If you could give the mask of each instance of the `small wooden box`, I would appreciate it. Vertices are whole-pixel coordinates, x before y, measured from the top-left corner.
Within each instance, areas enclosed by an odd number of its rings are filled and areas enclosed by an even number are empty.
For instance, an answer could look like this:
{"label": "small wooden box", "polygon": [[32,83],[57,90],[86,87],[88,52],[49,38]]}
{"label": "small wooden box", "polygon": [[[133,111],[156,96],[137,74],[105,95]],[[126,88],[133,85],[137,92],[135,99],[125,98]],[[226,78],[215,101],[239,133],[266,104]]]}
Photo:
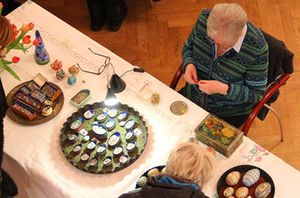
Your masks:
{"label": "small wooden box", "polygon": [[243,141],[243,132],[231,125],[215,116],[211,114],[209,114],[197,127],[195,130],[195,134],[197,139],[203,143],[214,148],[217,151],[227,157],[230,157],[233,152],[240,146]]}

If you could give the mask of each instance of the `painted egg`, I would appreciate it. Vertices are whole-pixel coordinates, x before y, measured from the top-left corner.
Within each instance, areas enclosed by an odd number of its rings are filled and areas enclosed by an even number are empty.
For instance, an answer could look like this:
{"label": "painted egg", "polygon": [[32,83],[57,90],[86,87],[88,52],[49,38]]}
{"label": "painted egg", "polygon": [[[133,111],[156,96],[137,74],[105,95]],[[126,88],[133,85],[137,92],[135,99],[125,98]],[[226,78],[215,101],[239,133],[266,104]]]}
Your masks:
{"label": "painted egg", "polygon": [[87,144],[87,149],[89,150],[93,150],[96,146],[96,141],[92,141]]}
{"label": "painted egg", "polygon": [[105,144],[101,144],[96,150],[96,153],[99,155],[101,155],[105,153],[106,151],[106,145]]}
{"label": "painted egg", "polygon": [[266,182],[261,183],[258,187],[257,185],[257,188],[255,190],[255,196],[258,198],[263,198],[267,197],[270,193],[271,191],[271,187],[270,183]]}
{"label": "painted egg", "polygon": [[82,161],[86,161],[90,158],[90,154],[88,151],[87,153],[83,153],[80,158]]}
{"label": "painted egg", "polygon": [[84,124],[84,118],[82,117],[80,117],[74,121],[70,124],[70,128],[76,131],[79,131],[83,128]]}
{"label": "painted egg", "polygon": [[248,195],[250,196],[245,197],[248,198],[252,198],[252,196]]}
{"label": "painted egg", "polygon": [[50,67],[54,70],[58,70],[62,68],[62,62],[57,60],[55,60],[51,65],[50,63]]}
{"label": "painted egg", "polygon": [[133,119],[131,119],[127,121],[125,125],[125,127],[127,130],[131,130],[135,124],[135,120]]}
{"label": "painted egg", "polygon": [[240,187],[240,189],[239,187],[235,193],[236,197],[237,198],[246,198],[249,192],[249,191],[247,187]]}
{"label": "painted egg", "polygon": [[248,171],[247,171],[244,176],[242,182],[243,180],[243,184],[247,187],[249,187],[256,183],[260,177],[260,171],[257,169],[252,169]]}
{"label": "painted egg", "polygon": [[108,141],[109,146],[112,146],[113,147],[119,144],[120,142],[121,137],[119,132],[114,132],[116,133],[113,133],[110,137]]}
{"label": "painted egg", "polygon": [[118,117],[118,120],[121,121],[126,120],[128,116],[128,113],[125,111],[124,111],[120,113]]}
{"label": "painted egg", "polygon": [[115,108],[111,108],[113,109],[109,110],[108,115],[112,118],[116,117],[117,113],[118,115],[118,110]]}
{"label": "painted egg", "polygon": [[84,113],[84,117],[88,120],[92,118],[94,115],[95,114],[93,110],[89,110]]}
{"label": "painted egg", "polygon": [[63,69],[58,69],[60,70],[57,70],[56,74],[56,78],[59,80],[61,80],[65,77],[65,73]]}
{"label": "painted egg", "polygon": [[70,85],[74,85],[76,83],[77,79],[73,74],[72,76],[68,77],[68,84]]}
{"label": "painted egg", "polygon": [[82,129],[78,132],[80,133],[84,136],[88,135],[88,131],[84,130],[86,129]]}
{"label": "painted egg", "polygon": [[77,141],[79,138],[79,134],[78,133],[74,133],[74,134],[69,135],[69,138],[68,136],[69,141],[73,142],[73,143]]}
{"label": "painted egg", "polygon": [[107,130],[103,125],[99,124],[95,124],[92,126],[92,130],[96,135],[101,136],[105,136],[106,133],[107,135]]}
{"label": "painted egg", "polygon": [[90,140],[90,137],[91,136],[87,135],[83,137],[83,141],[86,142]]}
{"label": "painted egg", "polygon": [[81,151],[82,145],[83,144],[78,144],[74,146],[73,151],[75,153],[79,153]]}
{"label": "painted egg", "polygon": [[136,147],[136,143],[133,141],[129,142],[126,146],[126,148],[128,152],[132,152]]}
{"label": "painted egg", "polygon": [[161,173],[165,174],[163,173],[166,173],[166,167],[164,167],[161,172]]}
{"label": "painted egg", "polygon": [[108,118],[108,114],[104,112],[99,114],[98,114],[96,118],[96,120],[100,121],[98,122],[103,122]]}
{"label": "painted egg", "polygon": [[214,157],[216,157],[216,153],[215,149],[211,147],[207,147],[206,150],[207,150],[212,154],[213,154]]}
{"label": "painted egg", "polygon": [[124,127],[126,123],[126,121],[122,121],[118,123],[120,124],[119,125],[122,127]]}
{"label": "painted egg", "polygon": [[69,68],[68,70],[70,74],[75,75],[78,73],[79,73],[79,67],[75,65],[74,65],[70,67]]}
{"label": "painted egg", "polygon": [[148,178],[154,177],[158,175],[159,174],[159,170],[156,168],[152,168],[154,169],[149,170],[147,174]]}
{"label": "painted egg", "polygon": [[191,137],[186,141],[189,142],[198,144],[199,143],[197,139],[192,137]]}
{"label": "painted egg", "polygon": [[233,186],[237,184],[239,182],[241,174],[239,173],[241,172],[236,171],[232,171],[234,172],[229,173],[226,178],[226,182],[229,186]]}
{"label": "painted egg", "polygon": [[128,162],[129,160],[129,156],[128,155],[124,155],[120,157],[119,162],[122,164],[124,164]]}
{"label": "painted egg", "polygon": [[99,160],[97,159],[99,158],[95,157],[93,158],[89,161],[89,165],[92,167],[96,166],[97,165]]}
{"label": "painted egg", "polygon": [[127,142],[128,141],[132,140],[134,136],[134,132],[130,130],[131,131],[129,131],[125,134],[125,138]]}
{"label": "painted egg", "polygon": [[116,157],[117,156],[123,153],[123,147],[121,146],[117,146],[119,147],[115,147],[113,151],[113,153]]}
{"label": "painted egg", "polygon": [[137,183],[139,187],[141,187],[145,184],[147,183],[148,179],[146,176],[143,176],[139,178]]}
{"label": "painted egg", "polygon": [[233,195],[234,193],[234,189],[232,187],[228,187],[224,190],[223,195],[226,197],[228,197]]}
{"label": "painted egg", "polygon": [[103,159],[103,165],[105,166],[109,166],[112,162],[112,158],[113,157],[109,156]]}
{"label": "painted egg", "polygon": [[106,124],[107,125],[105,125],[108,130],[112,130],[116,125],[116,123],[114,119],[109,119]]}
{"label": "painted egg", "polygon": [[236,198],[234,196],[230,196],[227,198]]}

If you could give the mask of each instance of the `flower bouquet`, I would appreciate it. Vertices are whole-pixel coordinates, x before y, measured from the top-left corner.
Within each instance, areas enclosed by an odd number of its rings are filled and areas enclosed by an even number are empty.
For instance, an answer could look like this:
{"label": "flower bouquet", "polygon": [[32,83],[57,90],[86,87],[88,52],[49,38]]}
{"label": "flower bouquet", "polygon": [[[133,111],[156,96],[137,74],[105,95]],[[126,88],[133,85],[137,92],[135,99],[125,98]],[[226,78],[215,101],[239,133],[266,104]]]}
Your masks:
{"label": "flower bouquet", "polygon": [[[33,22],[28,24],[24,24],[19,30],[13,23],[12,25],[12,29],[13,27],[14,34],[13,38],[11,42],[7,47],[7,49],[6,54],[7,54],[13,49],[18,50],[22,50],[25,54],[32,45],[31,42],[31,36],[26,34],[35,27],[34,26]],[[0,68],[3,68],[9,72],[15,79],[20,80],[18,76],[8,65],[12,63],[18,63],[20,60],[20,58],[16,56],[13,56],[12,60],[5,60],[4,58],[0,60]],[[40,42],[37,40],[32,41],[33,45],[36,45]],[[3,5],[0,2],[0,16],[1,14]]]}

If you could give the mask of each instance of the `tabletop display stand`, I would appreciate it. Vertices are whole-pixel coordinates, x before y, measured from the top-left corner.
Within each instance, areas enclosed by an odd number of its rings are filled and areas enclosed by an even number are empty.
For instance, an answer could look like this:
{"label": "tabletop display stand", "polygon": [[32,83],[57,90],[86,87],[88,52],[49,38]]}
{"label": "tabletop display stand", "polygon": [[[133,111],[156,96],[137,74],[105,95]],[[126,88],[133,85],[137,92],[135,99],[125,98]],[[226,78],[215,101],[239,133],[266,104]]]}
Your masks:
{"label": "tabletop display stand", "polygon": [[[71,115],[63,125],[61,130],[60,141],[63,153],[70,162],[73,165],[80,170],[91,173],[100,174],[112,173],[120,170],[128,166],[138,159],[145,147],[148,135],[147,133],[148,129],[142,116],[132,108],[126,105],[119,103],[113,107],[107,107],[103,102],[90,105],[86,105]],[[102,134],[98,133],[99,127],[106,130],[106,132]],[[75,127],[76,122],[80,124]],[[121,114],[125,114],[126,115],[121,117]],[[111,126],[109,122],[114,123]],[[114,142],[114,138],[118,139]],[[133,121],[133,124],[128,123]]]}

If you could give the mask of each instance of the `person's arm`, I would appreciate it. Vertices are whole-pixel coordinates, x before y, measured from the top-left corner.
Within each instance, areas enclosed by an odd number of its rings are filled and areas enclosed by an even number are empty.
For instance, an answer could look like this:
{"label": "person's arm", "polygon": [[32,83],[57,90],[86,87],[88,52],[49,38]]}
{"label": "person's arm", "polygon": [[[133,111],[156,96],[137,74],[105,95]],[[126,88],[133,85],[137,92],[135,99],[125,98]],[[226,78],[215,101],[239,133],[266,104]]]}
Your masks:
{"label": "person's arm", "polygon": [[223,96],[230,100],[240,103],[240,104],[245,103],[251,103],[255,104],[259,102],[262,98],[266,90],[268,74],[268,57],[269,53],[267,45],[265,48],[266,48],[261,55],[256,61],[256,63],[260,63],[262,64],[258,64],[250,65],[246,73],[245,74],[244,81],[244,85],[239,85],[231,83],[229,84],[229,88],[226,96]]}

